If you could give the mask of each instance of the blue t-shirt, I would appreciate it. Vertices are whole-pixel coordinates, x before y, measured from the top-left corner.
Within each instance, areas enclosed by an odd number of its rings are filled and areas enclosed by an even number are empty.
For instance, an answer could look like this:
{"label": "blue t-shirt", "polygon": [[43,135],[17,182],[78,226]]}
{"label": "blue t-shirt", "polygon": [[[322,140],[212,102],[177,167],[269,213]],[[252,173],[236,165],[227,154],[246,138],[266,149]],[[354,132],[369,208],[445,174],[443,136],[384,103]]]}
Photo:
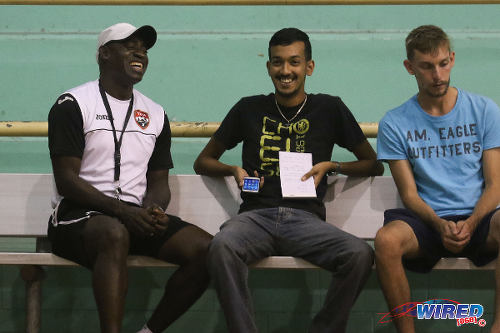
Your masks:
{"label": "blue t-shirt", "polygon": [[377,143],[378,160],[408,160],[412,168],[419,196],[440,216],[455,215],[470,215],[481,195],[484,187],[482,160],[483,151],[500,146],[500,109],[491,99],[458,89],[458,95],[455,107],[445,116],[431,116],[420,107],[416,95],[400,106],[386,113],[380,122]]}

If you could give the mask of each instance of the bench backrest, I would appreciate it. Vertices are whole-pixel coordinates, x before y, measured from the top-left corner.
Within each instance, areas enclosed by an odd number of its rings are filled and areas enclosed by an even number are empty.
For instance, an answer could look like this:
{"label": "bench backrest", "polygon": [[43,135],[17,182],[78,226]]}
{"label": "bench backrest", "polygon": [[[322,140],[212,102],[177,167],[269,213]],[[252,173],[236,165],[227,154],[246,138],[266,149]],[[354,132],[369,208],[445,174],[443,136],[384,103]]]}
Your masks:
{"label": "bench backrest", "polygon": [[[327,221],[361,238],[372,239],[382,224],[384,209],[402,207],[395,185],[391,177],[382,176],[366,178],[346,177],[328,177],[329,186],[325,199],[327,210]],[[212,234],[216,233],[223,222],[237,213],[240,201],[239,191],[232,177],[216,178],[193,175],[171,175],[169,180],[172,193],[172,199],[167,211],[199,226]],[[53,179],[51,174],[0,174],[0,236],[20,236],[45,237],[48,218],[51,213],[50,200],[52,193]]]}

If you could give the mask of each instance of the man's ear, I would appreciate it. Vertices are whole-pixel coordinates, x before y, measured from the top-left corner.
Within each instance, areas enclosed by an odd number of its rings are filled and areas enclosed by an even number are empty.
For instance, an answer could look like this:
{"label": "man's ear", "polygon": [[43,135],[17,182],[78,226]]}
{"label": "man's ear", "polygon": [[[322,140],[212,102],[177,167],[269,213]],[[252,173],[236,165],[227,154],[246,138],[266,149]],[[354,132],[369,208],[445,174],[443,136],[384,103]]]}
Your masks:
{"label": "man's ear", "polygon": [[413,67],[411,63],[407,58],[406,61],[405,59],[403,63],[404,65],[404,66],[410,75],[415,75],[415,73],[413,69]]}
{"label": "man's ear", "polygon": [[309,60],[307,63],[306,68],[306,75],[311,76],[314,70],[315,64],[313,60]]}
{"label": "man's ear", "polygon": [[269,76],[271,76],[270,71],[271,64],[269,60],[266,62],[266,66],[267,70]]}
{"label": "man's ear", "polygon": [[451,68],[453,68],[455,63],[455,53],[456,52],[452,51],[450,53],[450,62]]}
{"label": "man's ear", "polygon": [[109,58],[110,54],[110,51],[106,44],[104,45],[99,48],[100,59],[101,59],[105,60]]}

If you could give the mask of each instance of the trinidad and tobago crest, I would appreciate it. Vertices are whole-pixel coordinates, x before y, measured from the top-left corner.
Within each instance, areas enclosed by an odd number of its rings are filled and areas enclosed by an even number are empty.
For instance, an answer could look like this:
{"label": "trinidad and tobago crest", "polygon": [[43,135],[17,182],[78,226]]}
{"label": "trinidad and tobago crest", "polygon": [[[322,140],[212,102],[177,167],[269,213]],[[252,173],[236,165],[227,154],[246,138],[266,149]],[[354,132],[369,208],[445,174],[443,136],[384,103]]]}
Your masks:
{"label": "trinidad and tobago crest", "polygon": [[140,110],[135,110],[134,113],[134,117],[135,121],[139,127],[141,127],[143,130],[147,128],[150,122],[150,119],[148,113]]}

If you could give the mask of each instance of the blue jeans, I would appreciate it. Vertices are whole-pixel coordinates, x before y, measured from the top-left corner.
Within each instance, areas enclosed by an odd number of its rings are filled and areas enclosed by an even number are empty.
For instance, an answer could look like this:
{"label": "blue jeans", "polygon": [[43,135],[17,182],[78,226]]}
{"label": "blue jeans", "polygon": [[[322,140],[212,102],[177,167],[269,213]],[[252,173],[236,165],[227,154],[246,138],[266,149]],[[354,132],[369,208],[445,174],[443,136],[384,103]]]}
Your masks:
{"label": "blue jeans", "polygon": [[325,222],[313,214],[302,210],[284,207],[252,210],[242,213],[227,221],[221,227],[220,232],[216,234],[210,245],[208,257],[208,267],[224,312],[229,331],[235,333],[258,332],[254,319],[253,308],[247,281],[249,264],[267,256],[278,255],[300,257],[331,272],[332,278],[323,307],[311,322],[309,333],[330,333],[345,332],[350,310],[370,273],[374,257],[372,248],[364,241]]}

